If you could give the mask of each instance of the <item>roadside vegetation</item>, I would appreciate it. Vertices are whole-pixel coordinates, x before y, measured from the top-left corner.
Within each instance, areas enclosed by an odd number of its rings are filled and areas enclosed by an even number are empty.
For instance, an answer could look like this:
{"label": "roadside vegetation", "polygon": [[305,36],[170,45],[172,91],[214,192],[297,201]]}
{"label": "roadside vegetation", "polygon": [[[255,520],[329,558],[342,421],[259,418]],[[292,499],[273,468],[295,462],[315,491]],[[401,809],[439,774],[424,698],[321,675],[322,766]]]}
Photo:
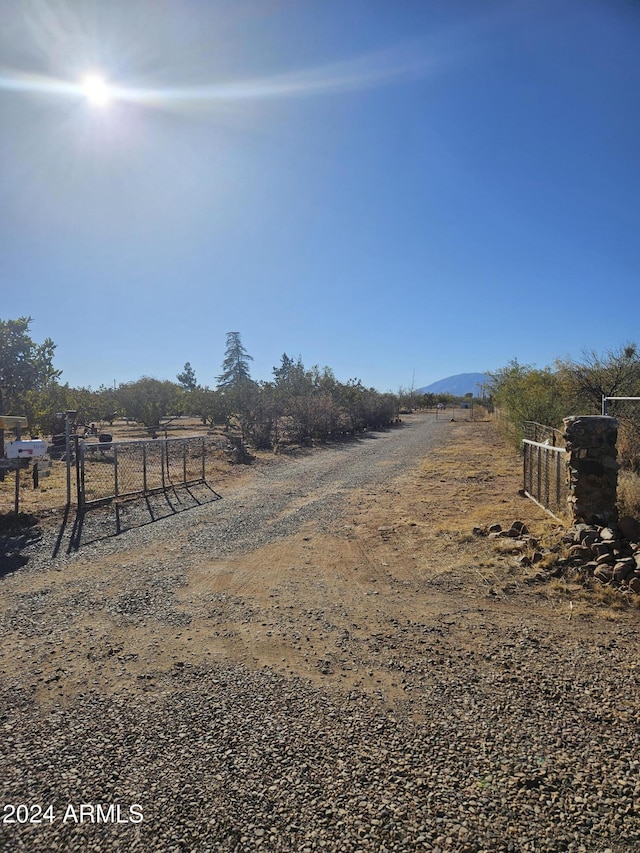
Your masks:
{"label": "roadside vegetation", "polygon": [[56,421],[56,413],[77,411],[76,424],[94,428],[96,432],[109,431],[117,419],[127,419],[143,426],[150,436],[166,428],[167,420],[183,417],[196,418],[204,428],[222,427],[258,449],[278,449],[282,444],[320,441],[390,425],[404,412],[441,405],[451,406],[464,401],[451,395],[418,394],[401,388],[397,393],[383,393],[365,385],[357,378],[339,381],[330,367],[306,367],[301,359],[283,353],[269,381],[255,381],[251,376],[250,363],[253,359],[244,346],[239,332],[228,332],[223,363],[213,386],[200,383],[190,363],[186,362],[174,380],[144,376],[116,387],[73,387],[61,381],[61,372],[54,367],[55,344],[50,338],[38,345],[30,336],[30,318],[0,321],[0,413],[26,416],[29,435],[46,437],[64,428]]}
{"label": "roadside vegetation", "polygon": [[[500,369],[490,373],[489,392],[499,418],[517,446],[523,437],[523,422],[532,421],[559,429],[563,428],[563,418],[575,415],[601,415],[603,397],[640,397],[640,351],[635,343],[627,344],[601,354],[591,350],[583,352],[581,360],[559,359],[554,366],[541,369],[521,364],[515,359]],[[640,518],[640,401],[610,401],[607,413],[618,418],[620,423],[618,445],[620,467],[619,480],[619,507],[622,514]]]}

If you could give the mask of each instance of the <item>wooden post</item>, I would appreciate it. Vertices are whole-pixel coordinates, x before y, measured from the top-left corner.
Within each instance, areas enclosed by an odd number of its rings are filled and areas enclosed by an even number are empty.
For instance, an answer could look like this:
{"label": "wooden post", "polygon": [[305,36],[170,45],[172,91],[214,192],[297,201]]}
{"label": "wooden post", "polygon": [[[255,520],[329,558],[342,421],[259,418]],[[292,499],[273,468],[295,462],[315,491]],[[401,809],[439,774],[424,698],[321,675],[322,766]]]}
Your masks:
{"label": "wooden post", "polygon": [[205,457],[206,449],[206,440],[204,436],[202,438],[202,477],[203,483],[206,479]]}
{"label": "wooden post", "polygon": [[[20,468],[16,466],[15,475],[15,488],[14,507],[14,511],[17,516],[19,512],[19,499],[20,477]],[[21,440],[21,428],[18,424],[15,429],[16,440]]]}
{"label": "wooden post", "polygon": [[14,507],[14,511],[17,516],[19,512],[19,499],[20,477],[20,468],[15,468],[15,488]]}

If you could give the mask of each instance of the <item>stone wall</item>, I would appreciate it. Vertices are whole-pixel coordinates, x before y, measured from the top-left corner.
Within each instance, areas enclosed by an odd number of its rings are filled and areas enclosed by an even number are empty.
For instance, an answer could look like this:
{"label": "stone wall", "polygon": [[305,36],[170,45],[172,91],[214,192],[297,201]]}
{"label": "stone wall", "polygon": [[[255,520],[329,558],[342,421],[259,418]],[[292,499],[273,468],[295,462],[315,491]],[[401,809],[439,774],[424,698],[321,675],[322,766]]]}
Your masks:
{"label": "stone wall", "polygon": [[569,485],[569,509],[574,523],[608,525],[617,521],[617,477],[618,467],[616,446],[619,421],[610,416],[574,416],[564,419]]}

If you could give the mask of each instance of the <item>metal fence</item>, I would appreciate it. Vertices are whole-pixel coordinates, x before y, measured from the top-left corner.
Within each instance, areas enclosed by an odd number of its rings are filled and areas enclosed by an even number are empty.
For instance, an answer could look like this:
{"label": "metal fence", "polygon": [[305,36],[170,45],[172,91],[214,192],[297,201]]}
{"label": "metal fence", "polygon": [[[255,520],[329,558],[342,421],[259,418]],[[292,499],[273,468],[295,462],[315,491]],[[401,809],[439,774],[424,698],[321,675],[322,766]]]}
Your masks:
{"label": "metal fence", "polygon": [[528,497],[555,516],[564,516],[567,511],[567,500],[569,493],[566,460],[566,449],[562,432],[556,429],[533,422],[526,422],[523,426],[525,437],[522,442],[524,493]]}
{"label": "metal fence", "polygon": [[562,430],[531,421],[525,421],[522,426],[523,434],[524,439],[553,446],[561,447],[565,448],[565,440]]}
{"label": "metal fence", "polygon": [[79,441],[77,446],[76,461],[78,507],[82,510],[107,502],[148,495],[174,488],[191,486],[206,482],[208,465],[213,461],[214,443],[205,436],[191,438],[175,439],[160,439],[124,442],[95,443]]}

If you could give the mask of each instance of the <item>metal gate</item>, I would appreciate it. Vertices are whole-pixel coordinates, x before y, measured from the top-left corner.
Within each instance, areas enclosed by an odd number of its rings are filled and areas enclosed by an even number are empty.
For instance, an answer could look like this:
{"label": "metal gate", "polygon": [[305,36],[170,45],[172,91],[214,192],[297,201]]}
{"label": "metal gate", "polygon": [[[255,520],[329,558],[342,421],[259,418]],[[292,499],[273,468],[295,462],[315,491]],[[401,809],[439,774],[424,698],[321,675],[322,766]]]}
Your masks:
{"label": "metal gate", "polygon": [[76,451],[77,497],[79,510],[84,510],[100,504],[142,496],[177,488],[192,486],[206,482],[208,460],[213,458],[214,444],[204,436],[190,438],[160,439],[120,442],[98,443],[78,441]]}
{"label": "metal gate", "polygon": [[566,461],[567,452],[561,432],[550,427],[532,422],[526,422],[523,426],[525,437],[522,442],[523,462],[523,493],[555,517],[566,515],[569,490]]}

